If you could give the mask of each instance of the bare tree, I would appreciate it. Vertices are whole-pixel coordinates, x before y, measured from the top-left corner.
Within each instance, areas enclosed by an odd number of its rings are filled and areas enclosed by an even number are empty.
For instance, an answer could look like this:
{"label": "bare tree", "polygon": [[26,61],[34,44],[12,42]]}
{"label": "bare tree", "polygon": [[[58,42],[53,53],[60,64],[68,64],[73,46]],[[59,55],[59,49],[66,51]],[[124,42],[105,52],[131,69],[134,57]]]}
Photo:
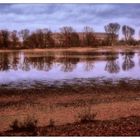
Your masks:
{"label": "bare tree", "polygon": [[54,44],[54,39],[52,37],[52,32],[48,29],[39,29],[34,32],[32,32],[26,40],[28,40],[28,47],[31,46],[29,47],[36,48],[45,48],[54,46],[55,42]]}
{"label": "bare tree", "polygon": [[26,40],[29,35],[30,31],[28,29],[24,29],[19,32],[20,37],[22,37],[23,41]]}
{"label": "bare tree", "polygon": [[44,40],[44,34],[42,29],[38,29],[35,33],[36,37],[36,41],[38,42],[38,46],[36,47],[40,48],[44,48],[45,47]]}
{"label": "bare tree", "polygon": [[55,46],[55,42],[52,36],[52,31],[46,28],[47,29],[43,29],[44,37],[44,47],[54,47]]}
{"label": "bare tree", "polygon": [[10,36],[10,32],[7,30],[2,30],[0,31],[1,37],[1,43],[2,47],[6,48],[10,47],[9,46],[10,39],[9,41]]}
{"label": "bare tree", "polygon": [[103,28],[105,28],[105,32],[108,33],[108,36],[111,44],[112,46],[117,38],[117,35],[119,31],[120,27],[121,26],[117,23],[110,23]]}
{"label": "bare tree", "polygon": [[11,40],[12,45],[11,43],[12,47],[13,48],[14,48],[18,46],[19,44],[19,39],[17,33],[17,31],[15,30],[11,32],[11,38],[10,36]]}
{"label": "bare tree", "polygon": [[28,47],[27,44],[28,41],[27,40],[28,36],[29,38],[30,32],[28,29],[24,29],[19,32],[19,36],[20,36],[22,40],[22,44],[24,47]]}
{"label": "bare tree", "polygon": [[127,42],[133,39],[133,35],[135,34],[135,30],[133,28],[126,25],[125,24],[122,28],[122,32],[125,38],[126,43]]}
{"label": "bare tree", "polygon": [[60,29],[61,34],[60,32],[59,36],[59,39],[61,43],[62,46],[70,47],[75,46],[77,46],[79,43],[80,42],[79,37],[75,30],[71,27],[70,26],[66,26],[61,28]]}
{"label": "bare tree", "polygon": [[95,38],[93,28],[88,26],[87,26],[85,27],[84,28],[84,38],[83,39],[85,47],[86,46],[93,46],[95,42]]}

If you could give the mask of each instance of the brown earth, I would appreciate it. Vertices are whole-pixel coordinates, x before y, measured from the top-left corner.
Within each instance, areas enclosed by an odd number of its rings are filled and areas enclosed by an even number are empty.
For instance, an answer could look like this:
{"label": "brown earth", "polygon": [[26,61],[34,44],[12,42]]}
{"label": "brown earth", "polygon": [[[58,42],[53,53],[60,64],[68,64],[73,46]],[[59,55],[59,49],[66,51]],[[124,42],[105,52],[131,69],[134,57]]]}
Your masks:
{"label": "brown earth", "polygon": [[129,117],[116,119],[114,120],[106,120],[102,121],[96,120],[89,122],[84,123],[80,122],[75,122],[77,123],[63,125],[57,126],[51,126],[37,127],[35,131],[31,132],[27,131],[16,131],[10,130],[3,132],[0,133],[1,136],[140,136],[140,117],[132,116]]}
{"label": "brown earth", "polygon": [[[68,123],[74,123],[78,122],[78,115],[82,112],[88,108],[90,108],[92,113],[97,114],[95,119],[99,121],[114,120],[124,117],[135,116],[140,116],[140,91],[139,93],[140,87],[138,86],[132,86],[125,84],[121,83],[115,86],[110,84],[102,86],[97,85],[87,86],[88,85],[82,86],[83,87],[74,85],[70,87],[68,86],[62,88],[58,87],[45,87],[41,89],[29,89],[23,90],[19,89],[0,89],[0,125],[0,132],[5,131],[9,129],[9,125],[16,119],[20,121],[24,120],[28,116],[32,117],[33,115],[38,121],[38,127],[44,127],[49,124],[50,120],[53,120],[56,126],[63,125],[65,126]],[[87,132],[87,135],[92,135]],[[81,135],[86,135],[86,133],[84,134],[82,133]],[[80,125],[79,128],[80,130]]]}

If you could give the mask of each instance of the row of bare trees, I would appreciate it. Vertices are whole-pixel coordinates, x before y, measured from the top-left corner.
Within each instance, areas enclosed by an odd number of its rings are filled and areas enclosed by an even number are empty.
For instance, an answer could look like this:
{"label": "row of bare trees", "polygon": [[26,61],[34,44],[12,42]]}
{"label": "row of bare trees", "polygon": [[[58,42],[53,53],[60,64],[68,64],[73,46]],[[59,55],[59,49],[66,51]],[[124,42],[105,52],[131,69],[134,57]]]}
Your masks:
{"label": "row of bare trees", "polygon": [[71,27],[65,26],[67,27],[64,27],[60,28],[60,32],[58,33],[52,33],[51,30],[47,29],[39,29],[33,32],[31,32],[27,29],[22,30],[18,32],[14,30],[14,31],[11,32],[7,30],[1,30],[0,33],[0,48],[6,48],[4,49],[13,48],[40,48],[59,47],[66,47],[85,46],[91,46],[95,45],[97,41],[96,40],[93,29],[90,27],[86,27],[84,28],[84,32],[82,32],[83,36],[82,39],[80,38],[79,33],[78,33]]}
{"label": "row of bare trees", "polygon": [[[115,42],[116,41],[117,41],[115,36],[117,36],[119,32],[120,28],[120,25],[117,23],[109,23],[109,24],[105,26],[105,30],[107,34],[108,32],[108,40],[112,46],[114,44]],[[135,34],[135,29],[132,28],[132,27],[125,25],[123,25],[122,28],[122,33],[124,37],[124,40],[126,44],[130,44],[131,46],[131,42],[135,42],[133,35]]]}
{"label": "row of bare trees", "polygon": [[58,33],[52,33],[52,31],[48,29],[39,29],[33,32],[31,32],[27,29],[22,30],[18,32],[18,31],[15,30],[10,32],[11,31],[5,30],[0,30],[0,48],[6,48],[4,49],[13,48],[40,48],[59,47],[69,47],[88,46],[99,46],[114,45],[119,43],[117,42],[122,42],[126,44],[128,44],[132,42],[136,42],[133,37],[134,33],[135,35],[135,31],[133,28],[126,25],[122,26],[122,33],[124,37],[123,41],[119,41],[118,38],[119,31],[121,27],[118,23],[109,23],[109,24],[105,26],[106,37],[103,39],[96,38],[96,34],[93,29],[93,28],[88,26],[84,27],[83,32],[77,33],[72,27],[68,26],[67,26],[60,28],[60,32]]}

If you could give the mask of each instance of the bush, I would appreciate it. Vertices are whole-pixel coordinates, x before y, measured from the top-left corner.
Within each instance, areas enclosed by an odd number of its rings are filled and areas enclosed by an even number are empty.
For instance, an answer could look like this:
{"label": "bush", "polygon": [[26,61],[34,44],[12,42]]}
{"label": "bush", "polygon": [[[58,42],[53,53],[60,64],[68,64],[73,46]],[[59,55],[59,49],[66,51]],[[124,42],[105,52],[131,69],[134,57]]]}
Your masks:
{"label": "bush", "polygon": [[10,126],[10,128],[14,131],[25,131],[32,132],[36,131],[37,127],[37,120],[33,118],[27,117],[24,122],[21,122],[16,119],[14,120]]}
{"label": "bush", "polygon": [[10,124],[10,128],[13,130],[18,131],[19,130],[21,126],[20,122],[16,119],[11,123],[13,124]]}
{"label": "bush", "polygon": [[54,127],[55,125],[55,121],[51,119],[50,120],[48,126],[49,127]]}
{"label": "bush", "polygon": [[84,109],[80,114],[79,112],[78,116],[79,122],[83,123],[94,122],[95,120],[96,114],[91,112],[91,108],[89,107],[85,108]]}

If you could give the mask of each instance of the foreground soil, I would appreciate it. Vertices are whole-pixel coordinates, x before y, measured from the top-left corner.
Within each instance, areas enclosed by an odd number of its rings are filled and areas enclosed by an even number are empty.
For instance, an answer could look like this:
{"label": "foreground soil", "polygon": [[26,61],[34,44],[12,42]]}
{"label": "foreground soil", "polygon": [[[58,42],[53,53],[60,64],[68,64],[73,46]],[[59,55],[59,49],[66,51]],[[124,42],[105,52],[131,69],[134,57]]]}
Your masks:
{"label": "foreground soil", "polygon": [[54,126],[38,127],[34,132],[22,131],[22,132],[20,131],[16,132],[11,130],[3,132],[0,133],[1,136],[140,136],[140,117],[132,116],[131,117],[123,118],[118,119],[114,120],[101,121],[97,120],[91,122],[81,123],[68,124],[59,126]]}
{"label": "foreground soil", "polygon": [[63,125],[69,123],[73,123],[78,122],[76,117],[90,107],[92,113],[96,113],[96,120],[104,121],[107,120],[109,121],[124,117],[126,118],[130,116],[140,116],[140,92],[139,80],[137,85],[129,83],[121,82],[116,85],[110,83],[112,82],[103,83],[104,85],[95,84],[93,81],[91,85],[66,85],[62,87],[46,87],[39,89],[0,89],[0,130],[1,132],[5,131],[9,129],[9,125],[16,119],[20,121],[24,120],[27,116],[34,117],[38,120],[38,126],[42,127],[49,124],[50,120],[53,120],[56,126]]}

